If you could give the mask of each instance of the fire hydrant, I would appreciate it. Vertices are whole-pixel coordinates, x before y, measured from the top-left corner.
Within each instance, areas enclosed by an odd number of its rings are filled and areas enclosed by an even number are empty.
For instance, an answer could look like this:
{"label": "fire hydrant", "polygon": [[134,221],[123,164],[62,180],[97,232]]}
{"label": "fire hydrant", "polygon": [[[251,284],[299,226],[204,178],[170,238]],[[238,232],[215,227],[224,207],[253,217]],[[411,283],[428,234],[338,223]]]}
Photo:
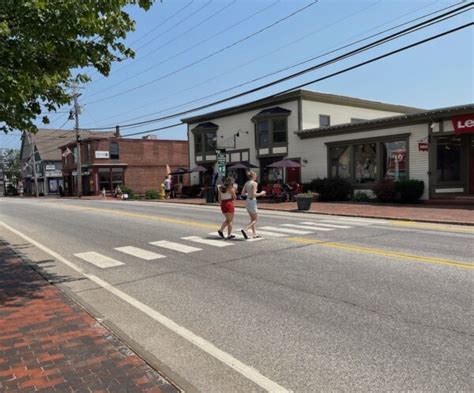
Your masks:
{"label": "fire hydrant", "polygon": [[166,195],[165,190],[165,186],[162,182],[160,185],[160,199],[165,199]]}

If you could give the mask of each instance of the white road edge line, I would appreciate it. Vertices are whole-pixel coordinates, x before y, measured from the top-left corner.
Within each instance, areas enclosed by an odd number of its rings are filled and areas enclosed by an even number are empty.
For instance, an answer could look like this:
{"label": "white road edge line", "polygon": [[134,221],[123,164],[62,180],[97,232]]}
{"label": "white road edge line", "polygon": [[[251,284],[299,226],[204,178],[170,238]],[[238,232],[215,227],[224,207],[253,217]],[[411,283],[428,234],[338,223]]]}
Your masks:
{"label": "white road edge line", "polygon": [[94,275],[84,272],[81,268],[59,254],[15,229],[4,222],[0,222],[2,226],[63,263],[109,292],[138,309],[176,334],[190,342],[202,350],[220,361],[257,385],[269,392],[282,393],[290,393],[291,391],[274,382],[263,375],[256,369],[241,362],[237,359],[217,347],[213,344],[180,325],[143,303]]}

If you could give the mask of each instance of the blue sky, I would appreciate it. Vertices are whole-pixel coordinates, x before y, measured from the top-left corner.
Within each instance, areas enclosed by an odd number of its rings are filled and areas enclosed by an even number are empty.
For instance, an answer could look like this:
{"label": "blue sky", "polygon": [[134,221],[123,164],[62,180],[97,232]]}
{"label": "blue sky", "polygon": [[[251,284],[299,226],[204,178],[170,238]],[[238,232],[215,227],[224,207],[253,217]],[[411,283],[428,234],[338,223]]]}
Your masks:
{"label": "blue sky", "polygon": [[[312,0],[164,0],[156,3],[147,13],[133,6],[128,9],[136,22],[136,31],[130,34],[125,42],[137,51],[136,58],[114,66],[110,77],[104,78],[92,71],[93,81],[83,88],[80,100],[84,108],[80,126],[94,128],[144,120],[191,108],[253,87],[330,58],[326,56],[306,64],[216,96],[174,109],[169,109],[273,72],[425,14],[461,2],[454,0],[321,0],[313,4]],[[307,89],[429,109],[473,102],[474,37],[472,27],[328,80],[305,87]],[[257,99],[322,76],[456,26],[472,21],[472,11],[455,18],[330,66],[273,87],[215,107],[208,111]],[[309,7],[280,23],[215,55],[212,54],[305,7]],[[158,133],[160,139],[185,139],[186,133],[183,126]],[[73,121],[67,122],[67,114],[52,114],[52,127],[73,128]],[[122,133],[143,131],[176,123],[178,118],[124,131]],[[0,137],[0,147],[18,147],[19,136],[13,134]]]}

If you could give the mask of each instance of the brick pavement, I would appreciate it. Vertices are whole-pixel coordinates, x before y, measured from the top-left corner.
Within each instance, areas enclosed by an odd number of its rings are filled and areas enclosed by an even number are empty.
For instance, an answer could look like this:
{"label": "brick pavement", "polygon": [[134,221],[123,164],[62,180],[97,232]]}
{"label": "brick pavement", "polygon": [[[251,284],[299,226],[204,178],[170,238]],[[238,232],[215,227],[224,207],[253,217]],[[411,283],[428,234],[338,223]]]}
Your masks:
{"label": "brick pavement", "polygon": [[7,243],[0,239],[0,392],[7,392],[103,392],[124,393],[139,392],[170,393],[179,391],[133,352],[127,346],[56,287],[48,282],[34,269],[14,253]]}
{"label": "brick pavement", "polygon": [[[310,213],[358,217],[391,219],[451,224],[474,225],[474,206],[458,207],[434,206],[430,205],[395,205],[373,204],[346,202],[312,202]],[[277,203],[260,201],[258,205],[260,209],[266,210],[289,211],[297,211],[297,207],[296,202],[289,202]],[[157,201],[164,203],[178,203],[202,205],[206,204],[205,199],[177,199]],[[245,201],[237,200],[234,205],[241,207],[245,207]]]}

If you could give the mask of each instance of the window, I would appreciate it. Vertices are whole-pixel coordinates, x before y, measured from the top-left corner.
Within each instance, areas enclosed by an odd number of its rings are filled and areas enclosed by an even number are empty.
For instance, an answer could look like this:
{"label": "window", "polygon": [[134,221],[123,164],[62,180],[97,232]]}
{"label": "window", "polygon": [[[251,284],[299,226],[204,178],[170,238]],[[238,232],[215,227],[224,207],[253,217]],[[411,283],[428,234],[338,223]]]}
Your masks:
{"label": "window", "polygon": [[111,142],[110,145],[110,159],[119,159],[119,144],[116,142]]}
{"label": "window", "polygon": [[326,127],[330,126],[330,116],[328,115],[319,115],[319,126],[322,127]]}
{"label": "window", "polygon": [[273,137],[273,142],[276,143],[286,143],[287,141],[287,120],[285,119],[274,119],[273,121],[272,119]]}
{"label": "window", "polygon": [[206,147],[205,151],[208,152],[215,152],[217,147],[216,142],[217,141],[216,132],[214,131],[210,131],[205,133],[205,147]]}
{"label": "window", "polygon": [[202,134],[200,133],[195,133],[194,135],[195,153],[197,155],[201,155],[203,152],[203,141]]}
{"label": "window", "polygon": [[270,142],[269,137],[269,125],[268,121],[264,120],[266,121],[260,121],[257,123],[258,143],[259,147],[262,147],[269,146]]}
{"label": "window", "polygon": [[333,147],[329,149],[330,165],[330,176],[334,178],[338,177],[346,179],[351,179],[351,146],[342,146],[338,147]]}
{"label": "window", "polygon": [[436,143],[437,148],[436,153],[436,180],[439,182],[453,182],[461,180],[461,138],[448,136],[449,137],[438,137]]}
{"label": "window", "polygon": [[407,165],[407,145],[406,141],[396,141],[392,142],[388,142],[382,143],[382,150],[383,178],[397,181],[400,180],[404,180],[408,178]]}
{"label": "window", "polygon": [[377,177],[377,156],[376,143],[368,143],[355,145],[354,146],[355,178],[355,183],[365,183],[374,182]]}

